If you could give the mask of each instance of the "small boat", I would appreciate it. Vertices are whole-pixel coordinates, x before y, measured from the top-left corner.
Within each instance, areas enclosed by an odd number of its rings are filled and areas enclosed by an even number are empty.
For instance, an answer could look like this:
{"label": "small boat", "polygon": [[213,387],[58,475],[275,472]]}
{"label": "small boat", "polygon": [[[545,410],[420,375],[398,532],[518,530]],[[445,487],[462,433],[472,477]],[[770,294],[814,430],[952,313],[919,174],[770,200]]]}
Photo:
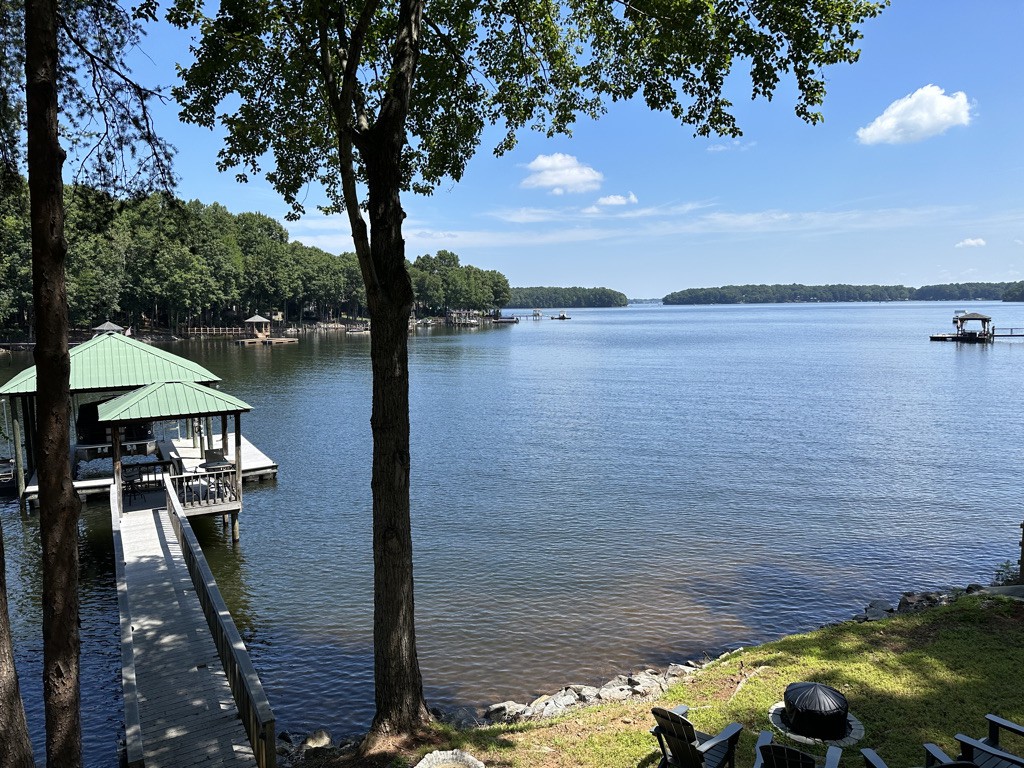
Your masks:
{"label": "small boat", "polygon": [[559,315],[555,316],[550,316],[550,319],[557,320],[568,320],[572,318],[563,311]]}
{"label": "small boat", "polygon": [[495,324],[519,324],[519,316],[514,316],[512,317],[502,317],[494,318],[492,322]]}
{"label": "small boat", "polygon": [[352,326],[347,329],[347,333],[352,334],[356,334],[369,333],[371,329],[367,326]]}
{"label": "small boat", "polygon": [[0,457],[0,489],[5,490],[10,490],[14,488],[15,466],[14,459],[4,457]]}

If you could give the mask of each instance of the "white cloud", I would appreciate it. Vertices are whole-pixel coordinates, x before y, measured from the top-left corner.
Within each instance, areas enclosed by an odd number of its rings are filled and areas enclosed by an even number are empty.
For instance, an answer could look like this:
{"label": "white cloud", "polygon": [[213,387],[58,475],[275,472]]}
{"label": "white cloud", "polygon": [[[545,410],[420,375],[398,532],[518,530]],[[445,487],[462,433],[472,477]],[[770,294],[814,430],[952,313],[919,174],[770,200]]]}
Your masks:
{"label": "white cloud", "polygon": [[955,248],[976,247],[982,247],[986,245],[986,241],[981,238],[967,238],[955,244]]}
{"label": "white cloud", "polygon": [[596,205],[592,205],[582,209],[581,212],[586,215],[591,215],[600,213],[601,209]]}
{"label": "white cloud", "polygon": [[735,139],[727,143],[718,143],[709,145],[705,148],[707,152],[720,152],[734,150],[745,151],[757,145],[755,141],[749,141],[745,142],[739,139]]}
{"label": "white cloud", "polygon": [[531,172],[520,184],[525,188],[547,188],[552,194],[559,195],[566,193],[581,193],[599,189],[603,180],[603,174],[591,167],[580,163],[576,157],[561,153],[557,153],[550,155],[539,155],[526,166]]}
{"label": "white cloud", "polygon": [[634,193],[630,192],[628,196],[614,195],[603,196],[596,201],[596,206],[621,206],[629,204],[638,204],[638,199]]}
{"label": "white cloud", "polygon": [[971,112],[966,94],[961,91],[948,96],[942,88],[929,84],[906,96],[891,103],[884,112],[867,126],[856,131],[861,144],[895,144],[916,142],[943,133],[953,126],[970,124]]}

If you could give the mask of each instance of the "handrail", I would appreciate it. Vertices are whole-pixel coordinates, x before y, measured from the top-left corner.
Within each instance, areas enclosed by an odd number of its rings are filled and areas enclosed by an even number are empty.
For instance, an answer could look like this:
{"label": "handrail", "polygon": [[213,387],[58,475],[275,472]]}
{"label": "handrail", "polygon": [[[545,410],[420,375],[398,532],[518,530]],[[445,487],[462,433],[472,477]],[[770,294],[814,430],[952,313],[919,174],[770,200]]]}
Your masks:
{"label": "handrail", "polygon": [[164,477],[168,513],[206,619],[212,634],[243,724],[252,746],[259,768],[276,768],[275,718],[258,675],[253,666],[247,650],[221,594],[200,546],[178,499],[175,486],[170,477]]}
{"label": "handrail", "polygon": [[169,478],[173,487],[173,495],[183,509],[193,509],[199,507],[211,507],[239,501],[235,468],[197,473],[188,473],[180,475],[171,475]]}
{"label": "handrail", "polygon": [[144,768],[144,751],[134,661],[133,639],[124,554],[120,525],[120,518],[116,484],[110,483],[110,501],[117,593],[120,621],[121,657],[122,670],[121,677],[124,700],[125,726],[125,752],[127,768]]}

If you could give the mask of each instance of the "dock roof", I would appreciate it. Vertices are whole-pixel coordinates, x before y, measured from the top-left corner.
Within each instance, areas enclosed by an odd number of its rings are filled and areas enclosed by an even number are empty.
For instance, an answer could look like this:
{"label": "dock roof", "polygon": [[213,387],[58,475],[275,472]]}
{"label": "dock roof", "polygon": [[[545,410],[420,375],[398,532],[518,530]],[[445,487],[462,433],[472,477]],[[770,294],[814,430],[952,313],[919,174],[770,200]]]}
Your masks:
{"label": "dock roof", "polygon": [[[157,382],[186,381],[207,384],[221,381],[219,377],[197,363],[117,333],[105,333],[70,349],[70,388],[72,393],[134,389]],[[0,395],[34,395],[37,387],[35,366],[21,372],[0,388]]]}
{"label": "dock roof", "polygon": [[98,408],[98,422],[102,424],[120,424],[138,421],[156,421],[168,419],[190,418],[246,412],[251,410],[251,406],[237,398],[202,385],[191,382],[157,382],[100,404]]}

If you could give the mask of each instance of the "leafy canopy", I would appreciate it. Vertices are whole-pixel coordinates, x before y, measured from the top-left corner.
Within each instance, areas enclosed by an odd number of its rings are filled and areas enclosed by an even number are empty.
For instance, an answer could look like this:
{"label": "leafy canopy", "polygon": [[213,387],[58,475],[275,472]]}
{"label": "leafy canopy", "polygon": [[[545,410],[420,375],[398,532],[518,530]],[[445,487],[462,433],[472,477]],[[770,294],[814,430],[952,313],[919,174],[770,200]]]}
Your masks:
{"label": "leafy canopy", "polygon": [[364,157],[345,148],[388,116],[396,78],[405,75],[398,52],[411,15],[418,49],[402,152],[400,188],[429,194],[444,178],[460,179],[487,123],[502,124],[507,132],[494,151],[500,155],[515,146],[517,132],[525,126],[550,135],[570,133],[577,115],[599,116],[610,102],[639,97],[652,109],[666,111],[701,135],[741,135],[723,86],[736,67],[748,67],[753,97],[772,97],[783,76],[793,76],[797,90],[796,114],[813,124],[822,118],[817,109],[825,97],[823,67],[858,59],[859,23],[879,13],[886,3],[866,0],[237,0],[222,0],[215,15],[204,15],[203,0],[176,0],[168,17],[181,27],[197,26],[201,36],[194,50],[195,64],[181,70],[183,83],[176,91],[184,119],[211,127],[220,120],[228,131],[219,160],[220,169],[241,168],[241,180],[273,160],[265,174],[291,206],[293,217],[302,213],[307,183],[317,179],[331,199],[329,210],[343,210],[342,178],[350,161],[365,182]]}

